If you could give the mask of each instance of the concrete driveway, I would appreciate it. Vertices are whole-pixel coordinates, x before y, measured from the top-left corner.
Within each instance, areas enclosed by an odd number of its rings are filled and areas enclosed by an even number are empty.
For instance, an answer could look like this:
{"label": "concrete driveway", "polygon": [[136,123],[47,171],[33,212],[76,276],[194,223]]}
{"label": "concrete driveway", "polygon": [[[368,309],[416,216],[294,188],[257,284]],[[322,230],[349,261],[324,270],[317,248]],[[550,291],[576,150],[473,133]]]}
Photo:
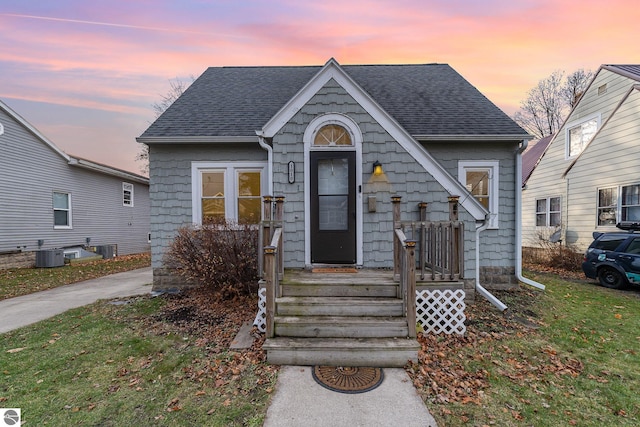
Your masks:
{"label": "concrete driveway", "polygon": [[109,299],[151,293],[152,271],[151,267],[140,269],[110,275],[27,295],[0,301],[0,333],[4,333],[51,317],[71,309],[92,303],[100,299]]}

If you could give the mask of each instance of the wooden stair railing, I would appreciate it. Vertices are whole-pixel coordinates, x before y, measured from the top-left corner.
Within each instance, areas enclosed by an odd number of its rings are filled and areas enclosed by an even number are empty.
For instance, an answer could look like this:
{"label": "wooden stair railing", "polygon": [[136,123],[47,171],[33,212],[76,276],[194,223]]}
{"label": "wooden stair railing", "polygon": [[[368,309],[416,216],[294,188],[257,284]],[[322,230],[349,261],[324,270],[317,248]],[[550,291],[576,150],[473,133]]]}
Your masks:
{"label": "wooden stair railing", "polygon": [[400,248],[400,256],[398,297],[403,299],[403,311],[405,314],[408,326],[408,334],[409,338],[416,338],[417,334],[416,325],[416,288],[415,253],[416,241],[412,240],[408,240],[401,229],[396,229],[394,235],[394,241],[397,241]]}

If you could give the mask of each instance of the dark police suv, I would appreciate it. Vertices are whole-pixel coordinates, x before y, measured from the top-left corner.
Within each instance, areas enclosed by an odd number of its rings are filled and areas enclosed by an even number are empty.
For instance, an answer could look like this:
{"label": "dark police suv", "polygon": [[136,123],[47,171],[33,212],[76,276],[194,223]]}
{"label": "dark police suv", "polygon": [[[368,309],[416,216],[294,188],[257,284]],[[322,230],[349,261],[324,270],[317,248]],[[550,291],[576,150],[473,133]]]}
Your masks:
{"label": "dark police suv", "polygon": [[598,279],[601,285],[609,288],[620,289],[632,284],[640,284],[640,231],[640,222],[623,222],[616,225],[622,230],[627,230],[627,232],[593,232],[594,240],[585,253],[582,268],[587,278]]}

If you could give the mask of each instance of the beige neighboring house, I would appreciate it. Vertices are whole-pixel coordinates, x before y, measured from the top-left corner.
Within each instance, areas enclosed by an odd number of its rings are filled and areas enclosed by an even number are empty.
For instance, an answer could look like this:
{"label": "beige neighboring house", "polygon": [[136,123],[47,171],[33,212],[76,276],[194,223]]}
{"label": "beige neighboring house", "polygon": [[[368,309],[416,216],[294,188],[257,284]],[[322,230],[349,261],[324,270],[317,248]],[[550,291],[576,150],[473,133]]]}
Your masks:
{"label": "beige neighboring house", "polygon": [[615,224],[621,221],[640,221],[640,65],[602,65],[556,135],[552,139],[523,186],[522,197],[522,230],[523,246],[540,246],[540,238],[548,238],[554,234],[564,244],[570,245],[582,252],[591,243],[593,231],[617,230]]}

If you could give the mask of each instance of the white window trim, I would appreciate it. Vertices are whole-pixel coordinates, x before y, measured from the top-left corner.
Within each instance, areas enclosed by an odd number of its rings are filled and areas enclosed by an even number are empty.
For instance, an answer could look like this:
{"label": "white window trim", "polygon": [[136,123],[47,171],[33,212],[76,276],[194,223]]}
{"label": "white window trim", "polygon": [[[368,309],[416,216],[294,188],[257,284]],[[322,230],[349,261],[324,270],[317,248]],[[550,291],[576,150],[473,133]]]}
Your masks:
{"label": "white window trim", "polygon": [[570,122],[566,124],[565,129],[565,160],[573,159],[582,153],[582,151],[572,156],[570,154],[570,131],[574,128],[583,124],[584,123],[595,119],[597,124],[596,133],[600,130],[601,124],[601,113],[595,113]]}
{"label": "white window trim", "polygon": [[[54,224],[53,229],[72,229],[72,198],[70,192],[62,191],[55,191],[55,189],[52,193],[52,206],[54,214],[53,222]],[[55,225],[55,211],[61,209],[56,209],[53,205],[53,195],[55,193],[68,195],[67,196],[69,209],[67,210],[68,214],[68,225]]]}
{"label": "white window trim", "polygon": [[265,172],[267,168],[267,162],[208,162],[194,161],[191,166],[192,198],[192,222],[198,225],[202,225],[202,208],[201,203],[202,193],[201,176],[202,172],[219,171],[224,172],[225,212],[225,220],[238,221],[237,206],[237,172],[259,171],[261,183],[261,196],[266,194],[267,186]]}
{"label": "white window trim", "polygon": [[[551,200],[556,198],[560,199],[560,211],[553,211],[553,213],[559,213],[562,218],[562,197],[557,195],[553,196],[536,198],[535,202],[534,223],[536,227],[541,228],[555,228],[560,227],[562,222],[557,225],[551,225],[550,220],[552,211],[551,210]],[[545,225],[537,225],[537,215],[542,212],[537,211],[537,200],[546,200],[545,219]]]}
{"label": "white window trim", "polygon": [[475,160],[469,161],[458,161],[458,180],[466,189],[466,171],[482,171],[489,170],[489,187],[490,191],[489,196],[489,222],[488,229],[499,229],[499,161],[491,160]]}
{"label": "white window trim", "polygon": [[[123,206],[128,207],[134,207],[134,185],[130,183],[126,182],[122,182],[122,194]],[[125,191],[129,191],[130,193],[130,203],[127,204],[125,201]]]}

